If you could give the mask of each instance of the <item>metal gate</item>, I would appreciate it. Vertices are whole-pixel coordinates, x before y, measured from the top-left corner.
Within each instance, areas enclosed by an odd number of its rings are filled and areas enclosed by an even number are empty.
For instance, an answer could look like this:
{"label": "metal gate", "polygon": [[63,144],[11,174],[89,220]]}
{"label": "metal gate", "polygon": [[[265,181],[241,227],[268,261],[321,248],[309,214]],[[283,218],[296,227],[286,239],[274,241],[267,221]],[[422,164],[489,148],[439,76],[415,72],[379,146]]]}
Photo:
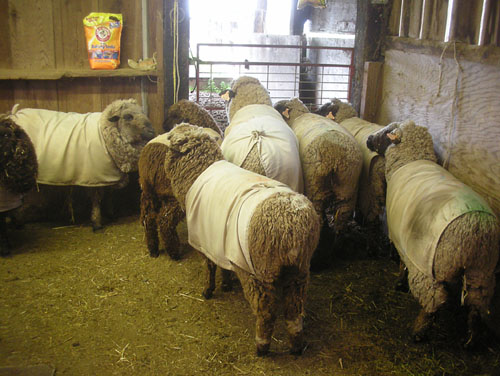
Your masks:
{"label": "metal gate", "polygon": [[224,102],[219,98],[219,91],[229,87],[231,81],[243,75],[256,77],[268,89],[273,103],[283,99],[298,97],[313,111],[333,97],[349,102],[351,95],[350,91],[354,70],[353,60],[354,48],[322,46],[253,44],[231,44],[199,43],[196,49],[196,56],[190,72],[191,99],[198,102],[211,112],[219,123],[224,122],[220,111],[225,112]]}

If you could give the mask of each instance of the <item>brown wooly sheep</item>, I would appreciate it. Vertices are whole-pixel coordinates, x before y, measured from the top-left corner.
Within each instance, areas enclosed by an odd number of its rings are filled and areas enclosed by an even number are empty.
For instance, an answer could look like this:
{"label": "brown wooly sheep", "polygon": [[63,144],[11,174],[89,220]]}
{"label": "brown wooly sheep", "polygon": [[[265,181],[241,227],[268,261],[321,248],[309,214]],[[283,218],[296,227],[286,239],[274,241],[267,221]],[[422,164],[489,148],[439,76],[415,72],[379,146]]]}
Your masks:
{"label": "brown wooly sheep", "polygon": [[[291,342],[291,353],[299,354],[304,350],[303,325],[304,306],[309,275],[310,260],[319,238],[319,219],[310,201],[304,196],[293,191],[284,184],[246,170],[224,160],[220,148],[201,128],[187,124],[180,124],[167,134],[168,148],[165,159],[165,171],[170,180],[174,197],[186,212],[190,244],[207,256],[208,274],[208,284],[204,292],[206,298],[211,297],[215,287],[215,276],[216,264],[223,268],[233,270],[240,281],[246,298],[256,316],[256,342],[258,355],[268,354],[275,320],[278,312],[278,298],[281,291],[284,304],[284,313]],[[236,253],[241,244],[242,251]]]}
{"label": "brown wooly sheep", "polygon": [[32,189],[36,186],[36,179],[38,168],[37,160],[35,150],[31,141],[25,132],[13,121],[9,117],[10,114],[4,114],[0,116],[0,228],[0,255],[3,256],[10,254],[10,244],[7,235],[7,230],[6,217],[15,209],[22,205],[24,194]]}
{"label": "brown wooly sheep", "polygon": [[313,258],[312,264],[314,269],[323,269],[331,263],[332,255],[332,243],[330,229],[334,230],[334,234],[341,236],[347,232],[349,223],[352,219],[356,201],[359,177],[362,166],[362,154],[356,141],[350,133],[337,123],[319,115],[310,113],[306,106],[297,98],[276,102],[275,107],[282,115],[299,140],[299,150],[304,176],[305,194],[312,202],[323,221],[320,245]]}
{"label": "brown wooly sheep", "polygon": [[224,140],[221,146],[224,157],[229,161],[243,168],[279,181],[286,184],[299,193],[303,192],[303,179],[298,148],[298,143],[296,137],[283,120],[280,114],[274,109],[268,91],[257,78],[242,76],[233,82],[230,90],[226,90],[220,94],[222,98],[229,102],[229,124],[225,131]]}
{"label": "brown wooly sheep", "polygon": [[449,300],[453,291],[461,290],[463,303],[468,309],[468,331],[464,346],[468,348],[477,344],[481,320],[487,318],[495,286],[494,270],[497,263],[499,234],[497,218],[484,199],[437,164],[432,137],[425,127],[415,125],[411,120],[401,123],[393,123],[368,138],[367,144],[370,149],[384,155],[386,160],[387,200],[387,215],[390,239],[395,245],[408,273],[408,282],[411,292],[418,300],[422,308],[414,324],[412,333],[415,340],[419,341],[425,338],[435,313]]}
{"label": "brown wooly sheep", "polygon": [[170,107],[165,115],[165,120],[162,128],[167,132],[172,129],[176,125],[182,123],[188,123],[212,129],[222,137],[223,133],[210,113],[197,103],[186,99],[183,99],[170,106]]}
{"label": "brown wooly sheep", "polygon": [[103,112],[81,114],[72,112],[68,113],[38,109],[21,109],[12,113],[11,119],[24,129],[33,143],[37,154],[39,167],[38,183],[48,185],[71,186],[87,186],[92,203],[91,219],[94,232],[102,227],[101,204],[105,187],[121,188],[129,182],[127,173],[136,171],[140,152],[143,146],[154,137],[154,131],[151,123],[134,98],[126,100],[117,100],[108,105]]}
{"label": "brown wooly sheep", "polygon": [[[141,189],[141,222],[145,229],[146,243],[151,257],[159,257],[159,235],[166,247],[165,252],[175,261],[180,258],[179,249],[179,241],[175,226],[186,216],[173,196],[169,180],[166,175],[163,166],[166,152],[168,148],[166,144],[166,134],[162,134],[153,139],[143,148],[139,160],[139,181]],[[185,122],[202,127],[219,145],[222,141],[222,133],[207,110],[195,103],[186,100],[182,100],[168,108],[168,117],[165,123],[169,125]]]}

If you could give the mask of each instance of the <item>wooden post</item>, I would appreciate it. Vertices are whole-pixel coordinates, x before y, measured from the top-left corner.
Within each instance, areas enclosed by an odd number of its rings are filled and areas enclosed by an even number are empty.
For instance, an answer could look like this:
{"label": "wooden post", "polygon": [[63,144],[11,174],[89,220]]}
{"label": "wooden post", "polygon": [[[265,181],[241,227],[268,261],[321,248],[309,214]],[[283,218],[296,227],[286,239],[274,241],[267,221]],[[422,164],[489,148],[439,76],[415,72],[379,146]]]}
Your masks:
{"label": "wooden post", "polygon": [[163,59],[165,79],[164,91],[164,101],[165,111],[174,103],[181,99],[187,99],[189,95],[189,19],[188,0],[164,0],[163,22],[164,28],[164,59]]}
{"label": "wooden post", "polygon": [[370,122],[375,122],[381,102],[383,77],[383,62],[371,62],[367,61],[364,66],[363,85],[361,97],[360,114],[361,118]]}

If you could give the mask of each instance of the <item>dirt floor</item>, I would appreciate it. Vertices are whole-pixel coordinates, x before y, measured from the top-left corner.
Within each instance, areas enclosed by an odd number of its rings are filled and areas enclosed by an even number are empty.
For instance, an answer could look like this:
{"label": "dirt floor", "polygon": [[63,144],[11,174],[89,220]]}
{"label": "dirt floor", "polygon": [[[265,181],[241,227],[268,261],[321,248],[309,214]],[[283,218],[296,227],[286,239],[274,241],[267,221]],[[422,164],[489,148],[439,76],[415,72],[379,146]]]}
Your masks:
{"label": "dirt floor", "polygon": [[187,245],[185,225],[179,226],[186,251],[181,261],[172,261],[164,254],[155,259],[149,257],[143,237],[143,231],[137,216],[129,216],[107,225],[102,232],[93,233],[88,225],[54,227],[53,223],[29,224],[11,234],[15,249],[11,257],[0,259],[0,367],[46,364],[56,369],[55,375],[440,375],[500,375],[500,343],[491,337],[480,351],[470,353],[461,349],[460,340],[464,326],[462,315],[447,310],[438,317],[430,343],[414,345],[408,336],[408,330],[418,311],[418,305],[411,296],[393,289],[397,271],[397,264],[387,257],[367,257],[359,241],[341,253],[332,268],[312,275],[306,310],[305,331],[309,345],[301,357],[290,356],[282,318],[278,320],[269,357],[259,359],[255,354],[253,316],[239,286],[232,292],[224,293],[218,288],[212,300],[205,301],[201,296],[205,273],[203,258]]}

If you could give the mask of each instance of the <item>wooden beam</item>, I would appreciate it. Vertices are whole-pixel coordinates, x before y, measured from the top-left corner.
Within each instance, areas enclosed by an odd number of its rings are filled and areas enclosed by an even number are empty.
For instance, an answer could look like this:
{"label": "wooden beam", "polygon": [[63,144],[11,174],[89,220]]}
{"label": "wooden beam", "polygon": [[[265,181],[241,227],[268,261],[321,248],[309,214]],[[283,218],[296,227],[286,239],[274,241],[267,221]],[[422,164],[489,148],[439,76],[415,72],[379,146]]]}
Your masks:
{"label": "wooden beam", "polygon": [[383,75],[383,62],[372,62],[366,61],[365,66],[363,80],[363,85],[361,98],[360,115],[361,118],[370,122],[375,122],[381,103]]}

